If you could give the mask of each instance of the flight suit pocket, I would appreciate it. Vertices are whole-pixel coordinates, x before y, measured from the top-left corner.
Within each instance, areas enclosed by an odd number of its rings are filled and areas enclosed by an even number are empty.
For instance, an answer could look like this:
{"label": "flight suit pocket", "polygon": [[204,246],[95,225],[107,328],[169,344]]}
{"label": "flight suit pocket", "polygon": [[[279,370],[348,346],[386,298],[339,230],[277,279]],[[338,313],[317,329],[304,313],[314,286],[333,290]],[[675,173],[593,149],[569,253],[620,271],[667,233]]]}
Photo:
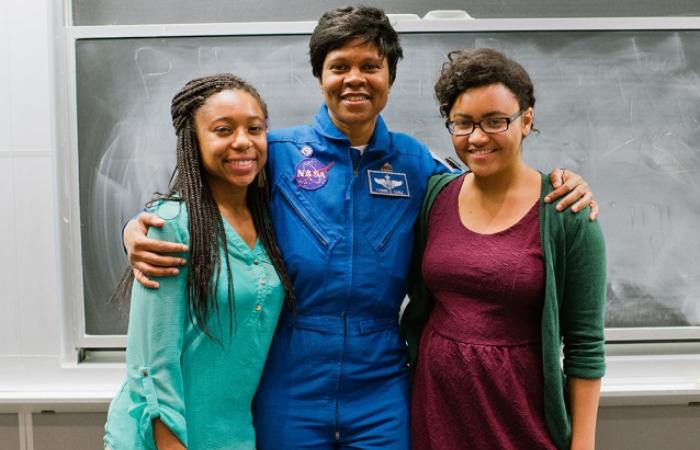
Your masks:
{"label": "flight suit pocket", "polygon": [[[322,252],[326,252],[336,244],[339,238],[336,234],[329,231],[323,226],[321,221],[323,216],[321,212],[316,208],[304,197],[302,192],[299,192],[299,188],[293,185],[287,177],[281,176],[275,187],[284,203],[294,214],[299,221],[304,224],[305,228],[313,238],[312,240],[319,248]],[[282,235],[281,239],[285,239],[283,233],[290,233],[292,230],[285,226],[285,229],[277,230],[278,236]]]}
{"label": "flight suit pocket", "polygon": [[387,198],[382,200],[382,205],[374,209],[380,211],[373,219],[375,224],[368,234],[368,239],[370,244],[377,253],[381,252],[392,237],[398,228],[407,229],[412,232],[415,220],[416,212],[416,208],[410,199]]}

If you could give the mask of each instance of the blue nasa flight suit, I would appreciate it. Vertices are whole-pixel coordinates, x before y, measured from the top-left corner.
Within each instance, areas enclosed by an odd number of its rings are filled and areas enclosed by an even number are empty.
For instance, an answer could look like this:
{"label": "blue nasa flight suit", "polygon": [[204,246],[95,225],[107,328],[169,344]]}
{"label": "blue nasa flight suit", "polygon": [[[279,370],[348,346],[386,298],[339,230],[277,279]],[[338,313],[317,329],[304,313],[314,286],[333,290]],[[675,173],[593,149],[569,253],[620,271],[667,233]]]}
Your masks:
{"label": "blue nasa flight suit", "polygon": [[406,347],[399,330],[398,313],[406,292],[406,280],[414,239],[414,227],[428,179],[432,174],[448,171],[447,167],[434,159],[426,146],[405,134],[389,132],[382,118],[378,118],[373,136],[362,156],[333,124],[324,104],[310,125],[270,132],[268,169],[272,186],[271,211],[277,239],[294,286],[297,300],[296,311],[283,311],[256,397],[254,414],[258,449],[410,449],[409,388],[406,364]]}

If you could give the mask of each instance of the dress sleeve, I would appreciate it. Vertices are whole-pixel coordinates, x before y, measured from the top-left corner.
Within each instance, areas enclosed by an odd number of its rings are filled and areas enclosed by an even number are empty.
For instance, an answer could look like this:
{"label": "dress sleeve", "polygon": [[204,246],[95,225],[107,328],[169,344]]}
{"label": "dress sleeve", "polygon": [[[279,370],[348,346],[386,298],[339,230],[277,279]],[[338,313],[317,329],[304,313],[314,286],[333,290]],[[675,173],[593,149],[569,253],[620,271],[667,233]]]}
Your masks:
{"label": "dress sleeve", "polygon": [[[134,283],[132,292],[127,341],[127,376],[133,407],[128,413],[137,420],[142,439],[148,448],[156,449],[151,420],[158,418],[187,447],[187,440],[183,382],[180,362],[186,326],[188,321],[186,291],[187,270],[183,267],[177,276],[157,278],[160,285],[158,289],[146,289],[138,282]],[[156,239],[188,244],[183,237],[187,234],[178,223],[178,219],[166,221],[162,228],[151,227],[147,236]]]}
{"label": "dress sleeve", "polygon": [[604,337],[604,312],[606,292],[606,255],[604,239],[599,222],[588,222],[586,210],[572,215],[566,230],[565,278],[564,297],[560,312],[560,324],[564,347],[564,372],[569,376],[592,379],[602,377],[605,372]]}

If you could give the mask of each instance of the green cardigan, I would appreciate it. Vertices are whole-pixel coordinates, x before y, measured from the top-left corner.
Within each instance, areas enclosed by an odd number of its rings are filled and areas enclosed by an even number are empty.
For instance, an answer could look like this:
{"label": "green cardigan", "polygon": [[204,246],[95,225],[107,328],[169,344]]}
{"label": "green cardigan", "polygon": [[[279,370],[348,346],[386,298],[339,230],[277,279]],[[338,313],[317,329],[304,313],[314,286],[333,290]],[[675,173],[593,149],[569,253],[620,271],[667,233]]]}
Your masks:
{"label": "green cardigan", "polygon": [[[569,449],[571,436],[571,419],[568,409],[567,376],[591,379],[601,378],[605,372],[604,339],[604,310],[606,287],[606,267],[604,239],[598,222],[589,222],[586,210],[573,215],[570,211],[557,212],[552,204],[545,204],[543,198],[553,189],[547,177],[542,175],[540,206],[540,230],[546,275],[545,295],[542,316],[542,343],[545,402],[545,418],[551,438],[559,449]],[[401,319],[402,329],[408,345],[410,367],[415,368],[420,336],[434,304],[434,300],[422,280],[421,267],[426,240],[429,214],[434,201],[445,186],[460,174],[440,174],[431,177],[417,226],[415,244],[408,289],[410,300]]]}

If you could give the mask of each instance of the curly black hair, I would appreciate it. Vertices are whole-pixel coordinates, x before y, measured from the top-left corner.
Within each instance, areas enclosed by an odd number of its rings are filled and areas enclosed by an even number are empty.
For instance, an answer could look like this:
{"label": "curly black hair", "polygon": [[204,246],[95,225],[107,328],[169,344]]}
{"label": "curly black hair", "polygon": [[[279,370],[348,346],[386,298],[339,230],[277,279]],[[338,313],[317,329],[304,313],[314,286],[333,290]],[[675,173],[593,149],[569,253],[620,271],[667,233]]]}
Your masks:
{"label": "curly black hair", "polygon": [[469,89],[487,85],[500,83],[507,87],[517,98],[521,110],[535,105],[534,87],[529,75],[521,65],[495,50],[486,48],[468,50],[456,50],[448,53],[448,61],[443,63],[439,77],[434,88],[436,97],[442,117],[448,117],[451,109],[460,94]]}

